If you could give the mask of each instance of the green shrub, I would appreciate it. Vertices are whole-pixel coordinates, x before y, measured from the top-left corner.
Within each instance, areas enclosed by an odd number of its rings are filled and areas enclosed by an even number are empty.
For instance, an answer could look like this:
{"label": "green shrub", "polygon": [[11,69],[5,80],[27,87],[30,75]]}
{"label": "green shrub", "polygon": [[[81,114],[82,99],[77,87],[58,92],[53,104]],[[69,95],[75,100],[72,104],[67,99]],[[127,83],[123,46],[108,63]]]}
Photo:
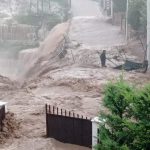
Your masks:
{"label": "green shrub", "polygon": [[96,146],[96,150],[147,150],[150,146],[150,122],[149,124],[150,118],[150,86],[145,87],[143,90],[136,90],[136,88],[132,86],[131,86],[121,79],[115,83],[109,83],[106,88],[105,90],[104,103],[105,107],[108,109],[108,113],[102,114],[101,112],[100,119],[105,120],[104,125],[100,125],[100,133],[98,136],[100,143]]}
{"label": "green shrub", "polygon": [[136,128],[134,130],[134,136],[135,134],[133,145],[133,149],[140,150],[148,150],[150,146],[150,85],[146,85],[141,91],[138,91],[138,94],[135,96],[137,97],[133,104],[132,108],[133,114],[134,119],[135,117],[136,123],[135,121]]}

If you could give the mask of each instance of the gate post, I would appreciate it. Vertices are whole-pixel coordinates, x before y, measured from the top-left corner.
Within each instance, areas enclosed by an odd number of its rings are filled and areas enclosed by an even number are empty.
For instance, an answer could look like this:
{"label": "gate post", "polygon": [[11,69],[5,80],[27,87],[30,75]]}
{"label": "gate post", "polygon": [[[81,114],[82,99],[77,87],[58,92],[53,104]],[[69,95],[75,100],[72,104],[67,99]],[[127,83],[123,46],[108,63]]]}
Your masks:
{"label": "gate post", "polygon": [[49,134],[48,129],[48,105],[46,103],[45,108],[46,113],[45,111],[46,115],[46,135],[48,138],[48,132]]}
{"label": "gate post", "polygon": [[3,129],[3,121],[5,118],[5,114],[7,110],[6,105],[8,103],[0,101],[0,133]]}
{"label": "gate post", "polygon": [[5,113],[9,112],[8,111],[7,106],[7,102],[1,101],[0,102],[0,107],[4,106],[5,108]]}
{"label": "gate post", "polygon": [[104,121],[102,121],[98,118],[100,117],[96,117],[91,120],[92,122],[92,150],[94,150],[94,148],[99,142],[98,136],[98,132],[100,132],[99,129],[100,124],[104,124]]}

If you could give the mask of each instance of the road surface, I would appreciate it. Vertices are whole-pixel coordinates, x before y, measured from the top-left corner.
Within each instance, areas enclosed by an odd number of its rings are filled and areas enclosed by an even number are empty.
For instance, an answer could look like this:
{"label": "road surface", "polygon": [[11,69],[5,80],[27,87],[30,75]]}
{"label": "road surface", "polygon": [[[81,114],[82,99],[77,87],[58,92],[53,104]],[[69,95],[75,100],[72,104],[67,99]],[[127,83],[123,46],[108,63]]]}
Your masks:
{"label": "road surface", "polygon": [[[102,86],[107,80],[111,80],[109,77],[119,76],[119,72],[115,71],[110,72],[110,70],[106,68],[104,70],[99,68],[87,67],[81,67],[74,65],[68,66],[64,67],[56,69],[52,70],[48,73],[42,76],[36,80],[30,83],[28,82],[26,87],[22,88],[14,89],[14,91],[6,91],[1,93],[0,95],[4,95],[3,100],[8,102],[8,107],[10,111],[16,113],[18,118],[21,122],[20,137],[10,139],[7,143],[0,148],[2,150],[67,150],[89,150],[89,148],[83,147],[67,144],[61,143],[52,139],[45,139],[45,121],[44,104],[49,103],[52,105],[57,106],[83,114],[93,117],[97,115],[99,111],[101,101],[101,94]],[[75,18],[73,19],[70,32],[70,36],[72,40],[76,40],[81,43],[92,46],[99,45],[111,45],[119,43],[120,38],[122,41],[123,37],[120,33],[119,27],[115,27],[108,23],[106,21],[102,15],[96,2],[92,0],[72,0],[72,11]],[[88,54],[86,49],[86,51],[72,49],[77,51],[73,52],[77,58],[81,56],[82,61],[84,54]],[[96,53],[96,59],[96,63],[100,61]],[[44,57],[46,62],[49,61],[47,57]],[[89,49],[90,53],[92,51],[94,49]],[[49,49],[50,46],[45,46]],[[59,37],[58,35],[53,37]]]}
{"label": "road surface", "polygon": [[76,41],[85,45],[91,46],[102,47],[110,47],[118,45],[121,45],[125,43],[125,38],[123,34],[121,34],[120,27],[118,26],[114,26],[110,23],[108,23],[108,17],[105,17],[103,16],[98,3],[93,0],[72,0],[72,16],[73,14],[72,24],[70,30],[70,39]]}

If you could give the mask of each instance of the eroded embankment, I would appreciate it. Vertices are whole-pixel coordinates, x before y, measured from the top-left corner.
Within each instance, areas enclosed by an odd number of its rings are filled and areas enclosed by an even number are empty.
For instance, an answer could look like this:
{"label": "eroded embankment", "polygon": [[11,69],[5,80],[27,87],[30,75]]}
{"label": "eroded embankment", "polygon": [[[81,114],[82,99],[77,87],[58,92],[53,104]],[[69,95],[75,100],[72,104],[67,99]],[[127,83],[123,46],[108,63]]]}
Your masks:
{"label": "eroded embankment", "polygon": [[32,49],[22,51],[19,55],[19,60],[21,77],[32,77],[37,75],[43,68],[44,67],[49,63],[55,60],[54,58],[56,58],[59,51],[58,51],[60,46],[62,46],[62,43],[64,39],[65,34],[67,31],[69,23],[64,23],[56,26],[51,30],[48,36],[44,41],[45,42],[41,43],[40,47],[36,49]]}
{"label": "eroded embankment", "polygon": [[[23,51],[20,55],[20,60],[22,63],[20,68],[22,72],[22,77],[27,77],[27,80],[19,88],[15,87],[15,84],[5,78],[4,78],[6,89],[8,82],[8,86],[12,84],[12,89],[0,91],[3,95],[2,99],[8,103],[8,107],[11,112],[15,113],[17,120],[21,121],[19,132],[19,136],[10,138],[4,145],[0,145],[0,149],[5,150],[33,150],[33,146],[35,150],[46,150],[50,149],[55,150],[90,150],[87,148],[67,144],[60,143],[52,139],[45,139],[45,130],[46,126],[45,111],[45,105],[46,103],[78,113],[89,117],[93,117],[99,115],[99,111],[105,110],[102,103],[103,92],[104,86],[110,81],[115,81],[123,72],[112,69],[113,65],[111,62],[107,63],[107,68],[101,68],[100,63],[99,56],[97,52],[102,50],[92,47],[91,47],[77,41],[71,41],[64,46],[66,51],[61,57],[56,55],[62,49],[56,48],[65,36],[63,36],[67,29],[67,23],[56,26],[51,32],[51,35],[45,40],[39,49]],[[123,74],[126,80],[135,84],[139,85],[149,81],[149,77],[147,74],[143,74],[132,72],[129,73],[125,72]],[[107,51],[108,55],[113,58],[117,53],[117,49],[109,48]],[[112,60],[116,63],[121,63],[122,61],[114,59]],[[85,28],[80,28],[80,32]],[[2,80],[0,79],[3,83],[3,77]]]}

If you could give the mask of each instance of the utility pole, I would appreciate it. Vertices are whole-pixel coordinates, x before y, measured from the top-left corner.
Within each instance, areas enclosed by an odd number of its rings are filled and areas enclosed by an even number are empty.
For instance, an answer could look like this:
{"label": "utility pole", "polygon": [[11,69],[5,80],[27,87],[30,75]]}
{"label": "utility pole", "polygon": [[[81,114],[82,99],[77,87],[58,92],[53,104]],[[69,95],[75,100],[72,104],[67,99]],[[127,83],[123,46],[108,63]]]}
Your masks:
{"label": "utility pole", "polygon": [[41,1],[42,14],[43,16],[44,10],[44,0]]}
{"label": "utility pole", "polygon": [[147,0],[147,58],[149,65],[149,69],[150,67],[150,0]]}
{"label": "utility pole", "polygon": [[114,11],[113,6],[113,0],[111,0],[111,17],[113,20],[113,12],[114,14],[113,9]]}
{"label": "utility pole", "polygon": [[12,0],[9,0],[9,6],[10,12],[12,15]]}
{"label": "utility pole", "polygon": [[29,3],[29,10],[31,14],[32,4],[32,0],[30,0]]}
{"label": "utility pole", "polygon": [[39,14],[39,0],[37,0],[37,14]]}
{"label": "utility pole", "polygon": [[49,10],[51,10],[51,0],[47,1],[49,2]]}
{"label": "utility pole", "polygon": [[71,0],[68,0],[69,8],[71,8],[71,7],[72,3],[71,5]]}
{"label": "utility pole", "polygon": [[129,5],[129,0],[125,0],[127,1],[126,6],[126,43],[128,43],[128,17]]}

